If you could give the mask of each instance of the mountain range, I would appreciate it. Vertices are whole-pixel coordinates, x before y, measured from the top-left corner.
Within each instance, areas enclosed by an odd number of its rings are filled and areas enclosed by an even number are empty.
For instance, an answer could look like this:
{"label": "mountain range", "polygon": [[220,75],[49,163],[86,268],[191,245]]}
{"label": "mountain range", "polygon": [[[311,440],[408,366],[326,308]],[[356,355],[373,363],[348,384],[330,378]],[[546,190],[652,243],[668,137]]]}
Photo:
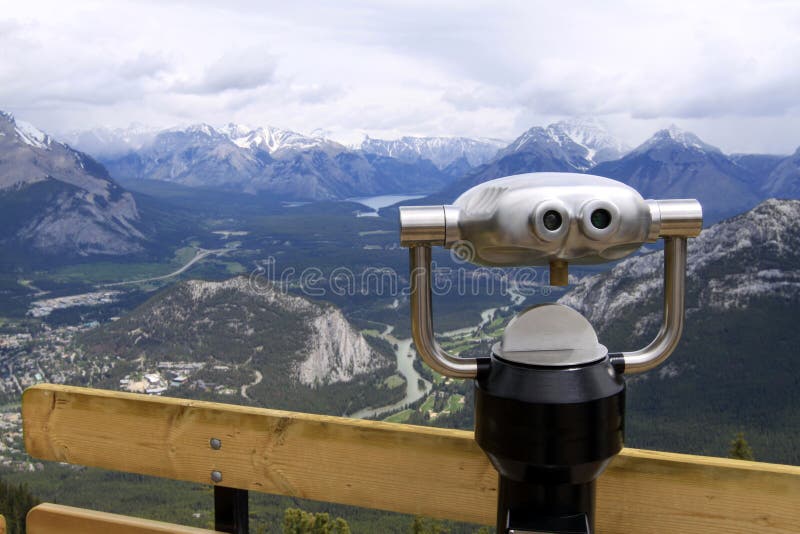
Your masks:
{"label": "mountain range", "polygon": [[426,159],[408,162],[376,154],[350,150],[336,142],[272,128],[259,128],[252,130],[232,124],[218,130],[206,124],[198,124],[186,128],[161,131],[139,148],[126,153],[98,156],[113,176],[126,180],[163,180],[190,186],[222,189],[256,194],[262,193],[293,200],[326,200],[372,195],[404,193],[410,191],[431,192],[443,187],[451,178]]}
{"label": "mountain range", "polygon": [[800,148],[792,157],[754,154],[726,154],[693,134],[672,126],[658,132],[633,150],[617,139],[596,119],[578,118],[529,129],[508,145],[493,139],[425,137],[403,137],[392,141],[366,137],[357,147],[350,148],[322,136],[309,136],[272,127],[251,128],[231,123],[218,129],[204,124],[152,133],[150,140],[142,143],[141,126],[131,131],[101,131],[91,139],[104,139],[107,146],[129,145],[127,152],[113,154],[97,147],[97,155],[114,176],[124,179],[160,179],[192,186],[213,187],[254,193],[263,192],[297,200],[337,199],[383,194],[431,193],[426,202],[450,202],[464,190],[490,179],[528,172],[585,172],[613,178],[635,187],[646,197],[698,198],[711,222],[747,210],[768,197],[792,198],[800,195]]}
{"label": "mountain range", "polygon": [[619,180],[635,188],[646,198],[697,198],[703,206],[705,218],[715,220],[741,212],[752,207],[759,201],[774,195],[766,186],[768,177],[756,177],[745,167],[738,164],[719,149],[704,142],[695,135],[673,126],[657,132],[648,140],[620,159],[599,164],[592,169],[590,173]]}
{"label": "mountain range", "polygon": [[394,158],[407,162],[413,162],[421,160],[429,160],[440,169],[444,170],[448,168],[471,168],[485,163],[493,158],[508,143],[495,139],[474,139],[462,137],[415,137],[405,136],[395,140],[384,140],[371,138],[367,135],[358,148],[364,152]]}
{"label": "mountain range", "polygon": [[365,139],[358,148],[351,148],[321,136],[310,136],[270,127],[251,128],[231,123],[218,129],[205,124],[157,131],[138,126],[125,130],[100,130],[71,135],[77,147],[93,148],[99,160],[62,143],[5,113],[0,116],[0,201],[2,207],[0,241],[7,249],[17,248],[62,255],[127,255],[145,250],[158,226],[114,179],[130,184],[146,180],[230,192],[241,192],[290,200],[334,200],[373,195],[429,193],[427,198],[414,203],[448,203],[469,187],[496,177],[536,171],[588,172],[616,179],[635,187],[647,198],[698,198],[703,205],[707,223],[747,210],[768,197],[800,197],[800,149],[791,156],[748,154],[728,155],[689,132],[672,127],[659,131],[632,151],[610,135],[597,120],[577,119],[529,129],[503,149],[498,141],[461,138],[403,138],[396,140]]}
{"label": "mountain range", "polygon": [[492,179],[527,172],[585,172],[592,168],[599,162],[618,158],[628,151],[628,147],[609,134],[599,121],[590,119],[573,119],[552,124],[546,127],[532,127],[504,148],[498,151],[494,158],[470,171],[435,196],[453,198],[471,187]]}
{"label": "mountain range", "polygon": [[718,148],[706,143],[694,134],[673,126],[659,131],[631,151],[604,132],[601,126],[591,121],[556,123],[549,126],[531,128],[497,154],[493,160],[470,171],[464,176],[422,201],[413,201],[420,204],[448,203],[471,187],[494,178],[531,172],[583,172],[615,179],[632,186],[646,198],[697,198],[703,205],[705,220],[712,223],[746,210],[767,198],[800,198],[800,148],[791,156],[752,154],[727,155]]}
{"label": "mountain range", "polygon": [[136,202],[131,194],[117,184],[102,165],[89,156],[55,140],[29,124],[15,119],[12,115],[0,112],[0,230],[0,242],[7,258],[11,250],[32,250],[49,255],[124,255],[142,251],[148,238]]}

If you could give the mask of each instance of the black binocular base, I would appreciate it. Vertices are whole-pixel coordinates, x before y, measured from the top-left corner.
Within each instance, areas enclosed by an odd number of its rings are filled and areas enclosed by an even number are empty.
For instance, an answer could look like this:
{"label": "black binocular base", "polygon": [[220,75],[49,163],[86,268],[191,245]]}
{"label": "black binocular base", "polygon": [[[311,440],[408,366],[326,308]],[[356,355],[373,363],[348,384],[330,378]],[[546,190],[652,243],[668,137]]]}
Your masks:
{"label": "black binocular base", "polygon": [[475,382],[476,441],[486,453],[499,474],[497,534],[515,533],[560,534],[594,534],[595,480],[623,446],[625,383],[607,357],[585,365],[569,367],[540,367],[507,361],[494,354]]}
{"label": "black binocular base", "polygon": [[500,476],[497,525],[502,525],[502,530],[498,529],[498,534],[506,533],[521,534],[592,534],[592,526],[594,522],[595,480],[582,484],[562,484],[556,485],[519,482]]}

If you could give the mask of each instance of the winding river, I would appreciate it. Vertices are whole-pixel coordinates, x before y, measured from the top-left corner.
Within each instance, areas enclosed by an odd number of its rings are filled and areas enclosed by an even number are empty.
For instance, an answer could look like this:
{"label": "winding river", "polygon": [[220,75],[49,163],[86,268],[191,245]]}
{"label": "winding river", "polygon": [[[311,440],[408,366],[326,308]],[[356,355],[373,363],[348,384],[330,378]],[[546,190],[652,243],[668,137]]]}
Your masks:
{"label": "winding river", "polygon": [[[420,375],[413,366],[414,355],[411,350],[412,338],[399,340],[391,335],[394,326],[387,326],[386,330],[379,336],[397,348],[395,354],[398,372],[406,379],[406,389],[405,396],[399,401],[392,404],[374,408],[364,408],[348,416],[358,418],[366,418],[375,417],[387,412],[397,410],[420,399],[430,391],[432,385]],[[418,387],[421,379],[424,383],[424,388]]]}
{"label": "winding river", "polygon": [[[379,336],[396,347],[395,354],[398,372],[406,379],[406,390],[404,398],[392,404],[378,407],[370,407],[359,410],[348,416],[354,418],[366,418],[377,417],[385,413],[395,411],[418,400],[427,394],[432,389],[432,384],[423,378],[413,366],[415,354],[411,350],[412,338],[398,339],[392,335],[393,326],[388,326]],[[483,311],[480,316],[481,320],[477,327],[474,326],[445,332],[441,335],[450,337],[467,334],[490,323],[497,308],[491,308]],[[420,388],[420,380],[424,383],[424,387]]]}

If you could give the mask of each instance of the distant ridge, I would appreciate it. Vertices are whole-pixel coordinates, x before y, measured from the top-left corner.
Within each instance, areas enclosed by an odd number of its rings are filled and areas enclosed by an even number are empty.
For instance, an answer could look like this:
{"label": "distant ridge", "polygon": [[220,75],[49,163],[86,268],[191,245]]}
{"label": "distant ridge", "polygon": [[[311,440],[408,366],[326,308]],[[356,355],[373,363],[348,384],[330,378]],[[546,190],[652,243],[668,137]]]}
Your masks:
{"label": "distant ridge", "polygon": [[24,121],[17,121],[11,114],[0,112],[0,242],[3,246],[32,251],[47,256],[125,255],[142,251],[147,240],[133,196],[113,181],[104,167],[89,156],[55,140]]}

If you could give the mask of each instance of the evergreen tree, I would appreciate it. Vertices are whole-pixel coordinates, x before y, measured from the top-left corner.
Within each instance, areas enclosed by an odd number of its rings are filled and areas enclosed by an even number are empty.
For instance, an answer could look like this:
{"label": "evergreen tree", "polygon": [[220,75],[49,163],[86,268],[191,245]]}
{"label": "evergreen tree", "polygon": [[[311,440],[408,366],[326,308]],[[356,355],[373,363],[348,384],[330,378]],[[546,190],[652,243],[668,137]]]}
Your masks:
{"label": "evergreen tree", "polygon": [[344,519],[338,518],[333,521],[328,513],[311,513],[295,508],[289,508],[284,512],[283,527],[283,534],[352,534],[348,524]]}
{"label": "evergreen tree", "polygon": [[753,451],[745,439],[743,432],[739,432],[731,442],[729,453],[729,458],[754,461]]}
{"label": "evergreen tree", "polygon": [[31,508],[38,504],[38,500],[29,492],[26,485],[19,485],[7,483],[4,481],[0,480],[0,515],[4,516],[6,520],[7,534],[25,534],[25,519],[28,512]]}
{"label": "evergreen tree", "polygon": [[445,525],[441,522],[416,516],[412,521],[411,528],[411,534],[449,534],[450,530],[444,526]]}

